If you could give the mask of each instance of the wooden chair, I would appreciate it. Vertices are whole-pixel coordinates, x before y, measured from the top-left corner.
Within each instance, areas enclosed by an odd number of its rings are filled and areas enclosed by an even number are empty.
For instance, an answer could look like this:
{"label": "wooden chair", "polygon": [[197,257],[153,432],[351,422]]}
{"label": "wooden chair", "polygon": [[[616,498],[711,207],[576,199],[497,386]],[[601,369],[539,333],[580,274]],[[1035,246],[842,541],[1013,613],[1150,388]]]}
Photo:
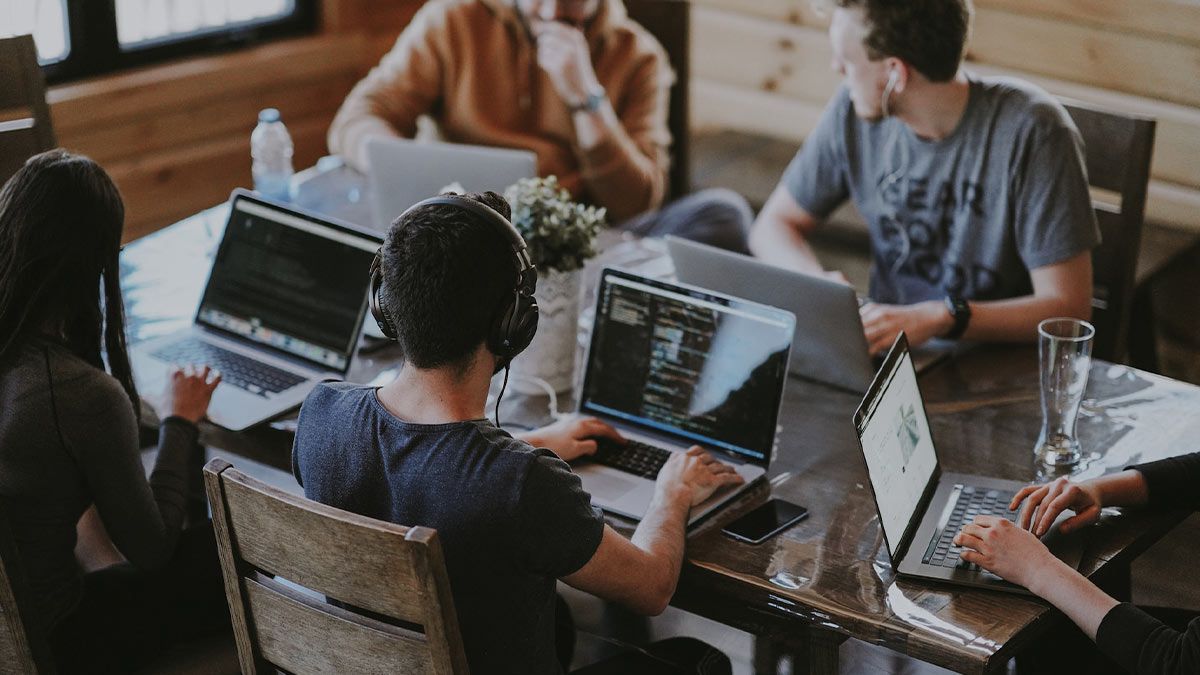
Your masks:
{"label": "wooden chair", "polygon": [[[243,674],[272,673],[278,668],[299,675],[342,672],[367,673],[427,672],[436,674],[467,673],[467,666],[437,532],[423,527],[403,527],[348,513],[278,490],[242,474],[226,462],[215,458],[203,469]],[[295,585],[312,590],[315,594],[296,590]]]}
{"label": "wooden chair", "polygon": [[0,103],[0,186],[14,174],[29,157],[55,147],[56,143],[48,107],[45,98],[45,81],[37,59],[36,49],[32,36],[24,35],[0,40]]}
{"label": "wooden chair", "polygon": [[27,675],[52,675],[56,672],[48,643],[43,636],[32,633],[22,616],[28,615],[20,609],[30,602],[29,589],[4,507],[0,503],[0,665],[0,671],[7,673],[21,673]]}
{"label": "wooden chair", "polygon": [[690,161],[689,74],[690,26],[690,3],[686,0],[625,0],[625,5],[629,16],[654,36],[664,47],[676,76],[675,82],[671,89],[668,119],[668,127],[672,137],[671,155],[672,160],[668,178],[667,199],[678,198],[691,192]]}
{"label": "wooden chair", "polygon": [[1086,167],[1091,187],[1118,194],[1119,200],[1116,206],[1100,199],[1093,202],[1103,241],[1093,252],[1094,299],[1092,323],[1097,327],[1093,352],[1095,357],[1111,361],[1123,361],[1128,352],[1137,263],[1140,249],[1156,122],[1152,119],[1104,111],[1075,101],[1063,103],[1079,130],[1085,145]]}

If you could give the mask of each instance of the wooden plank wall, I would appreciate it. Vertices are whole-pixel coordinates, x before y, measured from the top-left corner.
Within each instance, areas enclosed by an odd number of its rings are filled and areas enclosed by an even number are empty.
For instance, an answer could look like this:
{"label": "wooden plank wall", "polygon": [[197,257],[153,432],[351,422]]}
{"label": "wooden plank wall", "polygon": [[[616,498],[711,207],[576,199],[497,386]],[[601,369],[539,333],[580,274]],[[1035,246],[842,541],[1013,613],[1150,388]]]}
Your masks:
{"label": "wooden plank wall", "polygon": [[239,51],[190,59],[52,87],[48,93],[53,121],[60,145],[92,156],[110,172],[124,195],[127,213],[125,239],[136,238],[226,199],[233,188],[251,184],[249,138],[261,108],[278,107],[295,143],[294,165],[299,169],[310,166],[327,151],[324,135],[344,96],[389,47],[421,2],[416,0],[324,0],[318,35],[282,40]]}
{"label": "wooden plank wall", "polygon": [[[1158,125],[1147,218],[1171,226],[1200,230],[1200,0],[976,0],[976,17],[967,65],[980,74],[1009,74],[1035,82],[1055,94],[1092,103],[1111,109],[1154,116]],[[765,134],[798,144],[811,129],[840,79],[830,69],[831,55],[827,34],[828,19],[807,0],[692,0],[692,118],[695,128],[726,128]]]}

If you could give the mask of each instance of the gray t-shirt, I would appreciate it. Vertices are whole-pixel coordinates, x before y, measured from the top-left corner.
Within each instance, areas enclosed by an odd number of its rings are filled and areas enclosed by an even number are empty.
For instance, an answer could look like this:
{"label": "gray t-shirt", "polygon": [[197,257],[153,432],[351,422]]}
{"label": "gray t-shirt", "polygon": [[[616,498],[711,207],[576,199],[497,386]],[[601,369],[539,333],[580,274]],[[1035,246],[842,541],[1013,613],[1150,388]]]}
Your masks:
{"label": "gray t-shirt", "polygon": [[578,570],[593,557],[600,543],[605,523],[569,466],[550,452],[516,440],[484,419],[433,425],[414,424],[396,418],[379,403],[375,388],[340,383],[319,385],[307,398],[300,413],[293,451],[293,471],[308,498],[355,513],[407,526],[420,525],[436,529],[441,541],[468,663],[473,673],[561,673],[555,650],[555,580]]}
{"label": "gray t-shirt", "polygon": [[881,303],[906,304],[952,296],[983,300],[1017,297],[1032,292],[1029,270],[1064,261],[1099,244],[1100,237],[1089,195],[1081,137],[1063,107],[1041,89],[1013,78],[970,78],[969,99],[962,120],[949,137],[936,141],[921,139],[896,117],[873,122],[857,118],[846,88],[839,91],[785,173],[782,181],[798,204],[817,219],[824,219],[849,197],[869,225],[872,245],[871,299]]}

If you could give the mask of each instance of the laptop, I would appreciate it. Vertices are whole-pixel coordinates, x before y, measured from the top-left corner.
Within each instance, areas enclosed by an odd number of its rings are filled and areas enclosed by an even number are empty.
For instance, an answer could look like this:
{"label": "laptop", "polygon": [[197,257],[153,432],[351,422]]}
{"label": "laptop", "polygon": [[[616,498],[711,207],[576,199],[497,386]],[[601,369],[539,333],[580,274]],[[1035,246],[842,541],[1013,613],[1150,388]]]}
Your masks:
{"label": "laptop", "polygon": [[[859,310],[862,303],[852,287],[779,267],[748,256],[673,236],[666,236],[667,246],[675,267],[676,275],[681,282],[715,290],[788,310],[797,317],[798,325],[791,355],[791,374],[829,384],[858,393],[865,392],[871,382],[878,362],[870,357]],[[916,349],[914,359],[918,372],[923,372],[950,355],[954,344],[942,340]]]}
{"label": "laptop", "polygon": [[207,364],[222,372],[223,380],[214,393],[207,416],[214,423],[237,432],[298,406],[319,381],[344,378],[349,368],[366,312],[370,263],[381,242],[377,234],[270,202],[241,189],[232,194],[230,214],[191,328],[140,343],[132,349],[132,364],[138,388],[157,409],[157,399],[172,365]]}
{"label": "laptop", "polygon": [[734,468],[746,481],[739,487],[722,490],[690,511],[689,525],[698,521],[732,499],[765,474],[773,451],[795,321],[789,312],[705,290],[654,280],[611,268],[602,270],[597,293],[596,311],[577,411],[613,424],[630,442],[624,446],[602,439],[597,453],[573,468],[596,505],[609,512],[637,520],[643,517],[654,495],[655,477],[670,455],[698,444]]}
{"label": "laptop", "polygon": [[457,183],[469,192],[495,191],[502,194],[506,188],[521,179],[536,176],[537,156],[529,151],[472,145],[419,141],[386,137],[375,137],[367,141],[367,152],[370,169],[369,176],[373,224],[379,231],[385,232],[396,217],[418,202],[441,193],[446,186]]}
{"label": "laptop", "polygon": [[[978,514],[999,516],[1015,522],[1018,514],[1008,510],[1009,501],[1026,483],[981,476],[942,472],[905,335],[900,333],[853,418],[892,564],[898,575],[1028,594],[1027,590],[960,559],[962,549],[950,543],[954,536]],[[1078,568],[1085,547],[1078,532],[1065,536],[1057,528],[1070,514],[1062,514],[1042,539],[1053,553],[1073,568]]]}

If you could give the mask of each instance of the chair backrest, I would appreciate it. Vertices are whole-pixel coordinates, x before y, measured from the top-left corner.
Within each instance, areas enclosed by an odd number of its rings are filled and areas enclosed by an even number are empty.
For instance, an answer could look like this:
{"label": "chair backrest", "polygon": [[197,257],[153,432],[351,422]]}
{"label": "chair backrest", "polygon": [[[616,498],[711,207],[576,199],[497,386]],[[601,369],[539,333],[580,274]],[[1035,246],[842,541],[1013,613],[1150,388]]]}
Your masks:
{"label": "chair backrest", "polygon": [[1064,101],[1064,105],[1079,130],[1085,146],[1086,165],[1090,186],[1118,195],[1117,206],[1101,198],[1093,202],[1103,241],[1093,252],[1094,297],[1093,302],[1093,323],[1097,330],[1092,353],[1098,358],[1113,361],[1122,361],[1127,353],[1131,306],[1133,302],[1136,266],[1139,255],[1156,122],[1152,119],[1105,111],[1074,101]]}
{"label": "chair backrest", "polygon": [[668,181],[667,198],[678,198],[690,193],[690,154],[689,81],[690,37],[690,2],[686,0],[625,0],[625,5],[629,16],[654,36],[664,47],[676,76],[670,95],[668,127],[672,137],[671,155],[672,159]]}
{"label": "chair backrest", "polygon": [[56,143],[45,95],[45,81],[37,59],[36,49],[32,36],[23,35],[15,37],[0,39],[0,89],[0,186],[30,157],[55,147]]}
{"label": "chair backrest", "polygon": [[33,633],[23,616],[28,615],[20,609],[28,606],[31,600],[22,562],[18,557],[17,549],[4,505],[0,502],[0,664],[4,664],[0,670],[6,673],[21,673],[27,675],[52,675],[55,671],[48,644],[44,637]]}
{"label": "chair backrest", "polygon": [[[214,459],[203,470],[243,674],[272,673],[278,668],[296,675],[339,672],[370,673],[425,672],[439,675],[468,672],[440,543],[435,531],[421,527],[403,527],[352,514],[284,492],[247,477],[222,460]],[[315,593],[297,590],[297,585]]]}

